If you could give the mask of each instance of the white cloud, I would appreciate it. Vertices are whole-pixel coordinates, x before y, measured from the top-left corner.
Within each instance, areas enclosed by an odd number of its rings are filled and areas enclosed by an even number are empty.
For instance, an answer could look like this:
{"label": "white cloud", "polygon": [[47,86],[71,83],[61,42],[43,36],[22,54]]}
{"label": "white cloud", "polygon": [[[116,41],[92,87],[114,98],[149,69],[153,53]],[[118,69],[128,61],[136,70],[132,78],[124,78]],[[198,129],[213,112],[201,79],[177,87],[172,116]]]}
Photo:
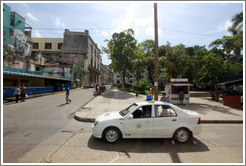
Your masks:
{"label": "white cloud", "polygon": [[26,15],[28,18],[34,21],[38,21],[38,19],[30,13],[28,12],[27,11]]}
{"label": "white cloud", "polygon": [[[150,37],[154,37],[154,11],[152,5],[148,4],[130,3],[129,4],[125,13],[114,22],[114,32],[119,32],[127,29],[130,28],[134,29],[136,37],[144,33],[146,35]],[[159,28],[159,33],[163,33],[162,32]]]}
{"label": "white cloud", "polygon": [[210,31],[205,34],[219,33],[223,32],[228,34],[227,35],[231,34],[228,32],[228,29],[232,24],[231,20],[227,20],[223,22],[218,25],[215,30]]}
{"label": "white cloud", "polygon": [[58,27],[65,28],[66,27],[65,23],[61,22],[60,18],[56,18],[55,22],[55,26]]}
{"label": "white cloud", "polygon": [[217,26],[217,27],[216,31],[219,32],[227,31],[227,30],[232,24],[231,20],[228,20],[224,22]]}
{"label": "white cloud", "polygon": [[42,36],[38,30],[34,30],[32,33],[32,36],[38,38],[42,38]]}

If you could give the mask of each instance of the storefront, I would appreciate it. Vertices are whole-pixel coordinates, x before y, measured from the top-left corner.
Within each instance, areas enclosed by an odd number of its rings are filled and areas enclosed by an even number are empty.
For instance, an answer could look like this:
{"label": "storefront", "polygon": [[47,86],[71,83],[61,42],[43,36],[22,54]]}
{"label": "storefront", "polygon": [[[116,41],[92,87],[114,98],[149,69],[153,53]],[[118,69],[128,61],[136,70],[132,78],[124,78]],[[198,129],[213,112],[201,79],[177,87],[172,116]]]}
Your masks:
{"label": "storefront", "polygon": [[14,90],[17,85],[22,85],[23,83],[26,88],[27,88],[27,92],[28,94],[47,93],[58,91],[62,91],[63,89],[66,85],[71,86],[71,78],[61,77],[60,75],[53,73],[52,75],[51,73],[46,71],[41,71],[37,72],[7,67],[4,67],[3,76],[3,98],[13,97]]}
{"label": "storefront", "polygon": [[179,104],[180,101],[179,96],[179,92],[182,90],[184,94],[184,98],[183,103],[185,104],[189,104],[190,102],[190,86],[193,86],[193,84],[189,84],[188,81],[188,79],[184,78],[182,79],[171,79],[169,83],[165,86],[165,91],[166,93],[169,97],[172,103],[177,104]]}

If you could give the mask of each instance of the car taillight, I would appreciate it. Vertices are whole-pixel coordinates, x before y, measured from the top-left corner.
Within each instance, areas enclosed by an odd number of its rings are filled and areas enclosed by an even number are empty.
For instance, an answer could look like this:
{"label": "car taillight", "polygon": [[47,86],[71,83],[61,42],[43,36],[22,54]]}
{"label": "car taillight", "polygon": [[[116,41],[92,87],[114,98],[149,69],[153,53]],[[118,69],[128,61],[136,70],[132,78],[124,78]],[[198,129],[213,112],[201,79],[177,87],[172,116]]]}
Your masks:
{"label": "car taillight", "polygon": [[201,124],[200,116],[197,123],[197,124]]}

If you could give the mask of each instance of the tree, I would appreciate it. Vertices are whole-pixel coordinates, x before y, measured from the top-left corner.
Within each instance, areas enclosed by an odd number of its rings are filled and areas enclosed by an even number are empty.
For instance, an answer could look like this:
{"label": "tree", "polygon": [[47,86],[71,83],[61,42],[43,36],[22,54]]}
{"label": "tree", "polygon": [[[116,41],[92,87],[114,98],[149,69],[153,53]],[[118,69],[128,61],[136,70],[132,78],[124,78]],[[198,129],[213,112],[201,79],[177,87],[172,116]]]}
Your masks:
{"label": "tree", "polygon": [[111,40],[105,40],[107,43],[107,48],[103,47],[103,51],[108,54],[109,59],[113,60],[110,66],[111,66],[114,72],[117,72],[121,74],[123,79],[122,82],[122,86],[124,91],[125,89],[125,77],[128,72],[132,71],[132,62],[135,58],[136,43],[137,43],[136,39],[134,37],[134,31],[131,29],[129,29],[119,33],[114,33]]}
{"label": "tree", "polygon": [[233,35],[242,34],[243,34],[243,12],[242,12],[238,14],[237,14],[233,17],[231,21],[232,21],[232,26],[228,28],[228,31],[232,33]]}
{"label": "tree", "polygon": [[137,85],[136,86],[136,96],[138,96],[139,83],[139,79],[140,80],[142,76],[141,75],[142,71],[146,68],[145,63],[144,54],[144,50],[140,48],[140,46],[138,45],[135,56],[135,60],[134,58],[132,65],[133,63],[133,71],[135,72]]}
{"label": "tree", "polygon": [[140,43],[139,46],[144,52],[144,56],[146,68],[148,72],[149,76],[149,81],[150,79],[153,84],[154,80],[153,78],[154,74],[154,68],[155,56],[154,47],[155,49],[155,44],[153,40],[147,39],[149,40],[146,40]]}

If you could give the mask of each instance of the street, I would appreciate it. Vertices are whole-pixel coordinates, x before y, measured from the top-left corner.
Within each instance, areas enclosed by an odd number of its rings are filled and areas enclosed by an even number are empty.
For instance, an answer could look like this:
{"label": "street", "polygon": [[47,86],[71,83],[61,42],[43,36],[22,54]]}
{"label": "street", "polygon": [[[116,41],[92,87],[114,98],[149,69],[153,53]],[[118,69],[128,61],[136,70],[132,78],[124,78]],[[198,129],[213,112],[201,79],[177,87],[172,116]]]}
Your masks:
{"label": "street", "polygon": [[7,103],[3,105],[3,152],[4,158],[3,162],[18,162],[18,159],[22,157],[26,153],[32,149],[38,144],[43,141],[47,139],[56,133],[60,131],[70,123],[72,118],[73,121],[73,113],[75,112],[92,99],[94,98],[92,89],[86,90],[78,89],[80,90],[71,90],[71,94],[70,97],[73,101],[69,104],[65,104],[65,91],[57,94],[40,97],[31,99],[27,99],[26,102],[13,103]]}
{"label": "street", "polygon": [[3,162],[6,163],[96,163],[243,163],[243,124],[202,124],[203,130],[201,134],[194,138],[199,144],[193,145],[191,141],[186,144],[172,144],[170,139],[126,139],[114,144],[106,144],[100,139],[95,139],[92,135],[91,127],[92,123],[81,122],[74,119],[74,113],[80,109],[93,98],[93,89],[77,89],[71,91],[71,96],[72,102],[69,104],[65,104],[65,94],[61,93],[27,100],[25,103],[9,103],[3,105]]}

